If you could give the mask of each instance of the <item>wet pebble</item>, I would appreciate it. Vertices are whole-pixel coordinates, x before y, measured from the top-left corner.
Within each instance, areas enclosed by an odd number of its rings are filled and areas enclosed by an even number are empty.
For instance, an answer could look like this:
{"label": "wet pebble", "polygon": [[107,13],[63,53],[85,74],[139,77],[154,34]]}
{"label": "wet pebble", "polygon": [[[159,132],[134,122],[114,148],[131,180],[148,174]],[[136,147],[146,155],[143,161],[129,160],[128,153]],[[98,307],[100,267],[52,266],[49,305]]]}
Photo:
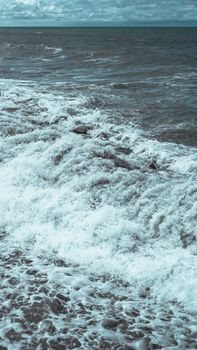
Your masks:
{"label": "wet pebble", "polygon": [[49,350],[49,347],[46,339],[42,339],[39,343],[39,348],[43,350]]}
{"label": "wet pebble", "polygon": [[119,323],[120,322],[114,319],[104,319],[102,322],[102,326],[107,329],[113,329],[118,327]]}
{"label": "wet pebble", "polygon": [[26,272],[27,274],[31,276],[31,275],[35,275],[39,273],[39,271],[35,269],[28,269]]}
{"label": "wet pebble", "polygon": [[27,265],[33,264],[31,263],[34,262],[30,259],[24,257],[24,258],[21,259],[22,263],[26,264]]}
{"label": "wet pebble", "polygon": [[116,149],[117,151],[126,155],[128,155],[132,153],[132,150],[130,148],[122,147],[117,147]]}
{"label": "wet pebble", "polygon": [[59,315],[60,313],[64,313],[66,310],[65,308],[58,298],[53,298],[53,299],[49,301],[49,306],[51,310],[54,314]]}
{"label": "wet pebble", "polygon": [[61,344],[59,339],[55,340],[51,340],[49,343],[50,346],[49,349],[54,350],[66,350],[66,343],[62,344],[64,343]]}
{"label": "wet pebble", "polygon": [[81,346],[81,345],[80,341],[76,338],[71,336],[63,338],[58,338],[55,340],[51,340],[50,343],[51,349],[56,350],[76,349]]}
{"label": "wet pebble", "polygon": [[25,320],[30,324],[32,323],[35,325],[37,324],[44,319],[45,319],[45,316],[48,312],[48,306],[46,301],[44,300],[40,302],[34,302],[32,305],[26,306],[22,308],[24,315]]}
{"label": "wet pebble", "polygon": [[86,135],[92,128],[89,126],[84,125],[80,125],[76,127],[71,130],[72,132],[77,134]]}
{"label": "wet pebble", "polygon": [[60,293],[59,292],[56,296],[57,298],[65,302],[67,302],[71,299],[66,295],[64,295]]}
{"label": "wet pebble", "polygon": [[13,286],[18,284],[19,282],[19,280],[13,277],[9,279],[8,282]]}
{"label": "wet pebble", "polygon": [[134,329],[133,331],[129,331],[128,333],[129,337],[129,339],[142,339],[144,337],[144,333],[142,331]]}
{"label": "wet pebble", "polygon": [[43,322],[43,327],[50,335],[54,335],[56,333],[56,329],[52,322],[49,320],[47,320]]}
{"label": "wet pebble", "polygon": [[4,335],[12,342],[17,342],[21,340],[22,338],[21,334],[17,332],[13,329],[11,329]]}

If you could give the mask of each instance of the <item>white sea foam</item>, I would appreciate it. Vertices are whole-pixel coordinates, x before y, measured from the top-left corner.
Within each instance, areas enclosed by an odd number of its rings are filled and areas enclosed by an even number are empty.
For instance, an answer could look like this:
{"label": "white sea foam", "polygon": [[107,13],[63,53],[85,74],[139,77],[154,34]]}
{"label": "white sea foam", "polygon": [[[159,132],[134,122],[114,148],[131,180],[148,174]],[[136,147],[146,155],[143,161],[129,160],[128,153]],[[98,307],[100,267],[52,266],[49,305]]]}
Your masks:
{"label": "white sea foam", "polygon": [[53,54],[58,54],[62,52],[63,51],[62,48],[51,47],[45,46],[44,45],[44,49],[47,51],[49,51]]}
{"label": "white sea foam", "polygon": [[[103,275],[107,273],[130,283],[133,293],[137,295],[142,289],[149,288],[153,299],[168,301],[176,301],[191,311],[197,310],[197,298],[196,269],[197,259],[196,240],[197,194],[196,179],[197,157],[195,149],[146,139],[142,132],[132,124],[122,125],[113,124],[105,114],[87,107],[87,97],[80,95],[67,95],[59,90],[48,91],[46,86],[30,86],[22,82],[17,85],[11,81],[1,81],[1,100],[0,177],[1,194],[0,199],[0,229],[6,231],[8,247],[17,246],[25,250],[31,249],[31,256],[46,255],[57,256],[75,264],[79,264],[87,271]],[[80,280],[72,283],[86,283]]]}

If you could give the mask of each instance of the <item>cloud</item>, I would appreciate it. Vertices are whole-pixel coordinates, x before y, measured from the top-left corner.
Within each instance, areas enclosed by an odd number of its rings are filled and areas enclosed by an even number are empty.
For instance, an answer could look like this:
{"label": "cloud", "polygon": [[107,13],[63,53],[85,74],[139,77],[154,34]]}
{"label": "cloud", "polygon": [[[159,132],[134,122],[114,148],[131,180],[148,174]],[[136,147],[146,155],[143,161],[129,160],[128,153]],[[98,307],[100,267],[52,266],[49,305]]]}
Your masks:
{"label": "cloud", "polygon": [[37,0],[16,0],[16,3],[28,5],[35,5],[37,2]]}
{"label": "cloud", "polygon": [[0,0],[0,21],[5,20],[17,20],[28,18],[30,24],[36,24],[36,21],[43,19],[43,25],[45,22],[53,24],[60,23],[66,25],[71,23],[79,25],[85,23],[100,24],[105,23],[124,24],[131,24],[137,22],[141,22],[178,21],[197,21],[197,0],[111,0],[6,0]]}

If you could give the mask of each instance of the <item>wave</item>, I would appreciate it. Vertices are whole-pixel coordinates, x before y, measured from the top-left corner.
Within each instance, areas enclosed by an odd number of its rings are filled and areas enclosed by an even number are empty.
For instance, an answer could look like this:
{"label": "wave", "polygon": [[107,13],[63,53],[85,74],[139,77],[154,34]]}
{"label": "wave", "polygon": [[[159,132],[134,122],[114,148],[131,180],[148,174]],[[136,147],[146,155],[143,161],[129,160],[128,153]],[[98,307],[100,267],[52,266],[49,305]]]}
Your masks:
{"label": "wave", "polygon": [[50,47],[49,47],[45,45],[44,48],[45,51],[48,51],[53,54],[58,54],[62,52],[63,51],[62,48]]}
{"label": "wave", "polygon": [[[46,254],[53,255],[84,267],[91,273],[110,274],[129,282],[137,295],[140,290],[148,288],[153,298],[169,301],[175,300],[190,310],[197,310],[195,294],[196,262],[196,240],[197,190],[196,181],[197,155],[192,148],[179,145],[148,140],[140,129],[131,123],[118,125],[113,122],[99,110],[100,103],[96,103],[95,110],[89,109],[89,100],[81,95],[74,96],[64,92],[49,91],[43,86],[28,86],[21,83],[6,82],[1,83],[1,135],[0,144],[1,154],[0,173],[1,195],[0,205],[1,211],[0,228],[6,232],[7,242],[11,245],[15,242],[23,249],[31,250],[32,255]],[[75,109],[77,114],[68,112]]]}
{"label": "wave", "polygon": [[[179,349],[195,344],[194,318],[197,308],[196,297],[196,268],[197,260],[196,237],[197,195],[197,156],[194,148],[148,139],[143,131],[132,123],[125,123],[125,119],[111,117],[109,109],[103,110],[104,100],[97,95],[87,96],[78,89],[65,89],[65,85],[39,85],[34,82],[0,80],[1,101],[0,112],[0,185],[1,189],[0,206],[1,275],[2,287],[0,294],[2,319],[1,330],[2,345],[18,348],[65,348],[65,344],[76,348],[84,344],[86,349],[122,346],[138,348],[151,348],[155,345],[178,344]],[[184,339],[179,335],[188,332]]]}

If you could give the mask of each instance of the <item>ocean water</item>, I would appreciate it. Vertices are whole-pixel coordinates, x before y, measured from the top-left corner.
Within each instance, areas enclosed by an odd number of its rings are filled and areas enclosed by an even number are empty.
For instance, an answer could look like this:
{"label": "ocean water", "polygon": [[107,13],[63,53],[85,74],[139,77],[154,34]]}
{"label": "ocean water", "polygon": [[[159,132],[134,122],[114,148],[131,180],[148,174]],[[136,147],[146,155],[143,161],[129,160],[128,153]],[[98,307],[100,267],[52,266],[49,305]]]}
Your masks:
{"label": "ocean water", "polygon": [[0,349],[59,349],[137,349],[141,350],[164,349],[197,349],[197,245],[197,117],[196,112],[197,92],[197,28],[191,28],[137,28],[30,29],[0,29],[0,241],[1,245],[0,336]]}

